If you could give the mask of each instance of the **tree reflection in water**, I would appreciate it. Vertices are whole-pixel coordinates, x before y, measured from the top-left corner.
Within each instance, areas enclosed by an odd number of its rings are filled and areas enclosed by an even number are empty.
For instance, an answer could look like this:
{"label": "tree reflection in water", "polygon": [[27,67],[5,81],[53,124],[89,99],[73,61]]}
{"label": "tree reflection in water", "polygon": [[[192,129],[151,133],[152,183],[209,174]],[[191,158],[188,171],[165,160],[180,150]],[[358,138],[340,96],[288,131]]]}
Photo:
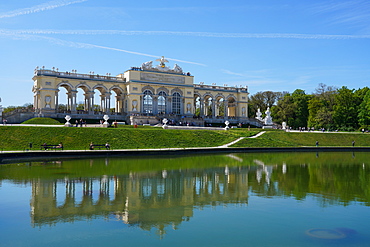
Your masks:
{"label": "tree reflection in water", "polygon": [[0,181],[7,178],[14,183],[32,184],[31,219],[32,227],[41,227],[45,225],[53,225],[59,222],[71,222],[99,217],[103,217],[109,220],[117,220],[149,231],[155,228],[160,236],[165,235],[165,228],[169,226],[176,230],[183,221],[189,221],[193,216],[193,208],[233,204],[242,204],[247,205],[250,194],[263,197],[291,197],[297,200],[303,200],[309,195],[313,195],[322,207],[333,205],[349,205],[355,201],[370,206],[369,166],[367,162],[367,153],[292,153],[277,153],[273,154],[240,154],[154,158],[123,158],[44,162],[30,162],[16,165],[0,165]]}

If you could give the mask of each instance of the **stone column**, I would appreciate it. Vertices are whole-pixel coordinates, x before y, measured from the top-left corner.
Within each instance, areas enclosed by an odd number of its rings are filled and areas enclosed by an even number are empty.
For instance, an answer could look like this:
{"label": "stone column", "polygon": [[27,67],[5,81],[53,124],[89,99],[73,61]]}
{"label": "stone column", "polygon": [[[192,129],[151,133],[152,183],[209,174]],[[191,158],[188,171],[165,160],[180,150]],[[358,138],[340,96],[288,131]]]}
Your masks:
{"label": "stone column", "polygon": [[67,99],[66,110],[69,111],[71,110],[71,104],[70,97],[71,97],[69,92],[65,93],[67,94]]}
{"label": "stone column", "polygon": [[224,100],[224,118],[227,118],[228,116],[228,103],[229,105],[228,101],[225,102]]}
{"label": "stone column", "polygon": [[202,117],[204,117],[204,107],[205,109],[204,103],[205,105],[204,98],[202,97],[200,97],[200,117],[204,118]]}
{"label": "stone column", "polygon": [[212,100],[212,117],[213,119],[216,115],[216,102],[215,104],[213,97]]}
{"label": "stone column", "polygon": [[186,113],[186,109],[184,108],[186,108],[185,103],[185,97],[182,97],[180,103],[181,101],[180,108],[180,114],[183,115]]}
{"label": "stone column", "polygon": [[105,105],[105,94],[101,94],[100,97],[101,97],[100,102],[100,111],[102,112],[106,112]]}
{"label": "stone column", "polygon": [[58,113],[59,98],[58,100],[58,98],[60,89],[59,91],[58,88],[55,92],[55,112]]}
{"label": "stone column", "polygon": [[116,101],[115,108],[116,115],[117,114],[121,112],[121,102],[122,104],[121,99],[121,97],[117,95],[115,97]]}
{"label": "stone column", "polygon": [[73,113],[77,113],[76,107],[77,105],[77,91],[72,91],[71,94],[71,112]]}
{"label": "stone column", "polygon": [[110,109],[111,102],[111,98],[109,97],[111,97],[111,93],[106,93],[105,96],[106,94],[105,107],[106,110],[104,111],[108,114],[111,114]]}
{"label": "stone column", "polygon": [[153,107],[152,105],[153,109],[153,114],[158,114],[158,96],[156,95],[151,96],[153,97]]}
{"label": "stone column", "polygon": [[166,111],[167,114],[172,113],[172,96],[169,96],[165,99],[167,100],[166,105],[167,108]]}
{"label": "stone column", "polygon": [[89,102],[90,102],[89,98],[89,94],[87,93],[85,93],[84,96],[84,111],[87,112],[89,111]]}
{"label": "stone column", "polygon": [[96,94],[92,91],[91,91],[89,92],[88,93],[88,112],[89,114],[93,114],[94,112],[94,94]]}

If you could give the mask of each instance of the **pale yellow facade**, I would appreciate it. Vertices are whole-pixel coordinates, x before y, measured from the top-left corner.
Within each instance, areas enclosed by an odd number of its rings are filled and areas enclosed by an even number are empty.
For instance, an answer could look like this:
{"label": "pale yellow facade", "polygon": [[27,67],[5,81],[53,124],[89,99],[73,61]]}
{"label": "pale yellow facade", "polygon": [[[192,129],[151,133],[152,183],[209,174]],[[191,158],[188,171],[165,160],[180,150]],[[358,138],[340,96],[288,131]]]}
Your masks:
{"label": "pale yellow facade", "polygon": [[[131,124],[151,123],[159,122],[164,118],[168,118],[176,122],[182,120],[186,122],[193,121],[200,125],[207,123],[223,122],[227,120],[231,122],[248,122],[248,92],[247,87],[233,87],[198,84],[194,84],[194,78],[190,73],[186,73],[177,65],[172,69],[164,65],[168,61],[161,57],[159,65],[153,66],[152,61],[145,63],[140,67],[133,67],[125,72],[116,76],[88,74],[81,74],[74,72],[61,72],[54,69],[50,70],[41,67],[35,70],[33,91],[34,95],[34,104],[36,115],[63,118],[68,114],[74,117],[80,117],[86,119],[101,119],[102,115],[108,115],[118,120],[125,121]],[[77,101],[77,95],[83,93],[83,104]],[[61,97],[67,97],[66,103],[61,108]],[[61,94],[63,87],[66,95]]]}

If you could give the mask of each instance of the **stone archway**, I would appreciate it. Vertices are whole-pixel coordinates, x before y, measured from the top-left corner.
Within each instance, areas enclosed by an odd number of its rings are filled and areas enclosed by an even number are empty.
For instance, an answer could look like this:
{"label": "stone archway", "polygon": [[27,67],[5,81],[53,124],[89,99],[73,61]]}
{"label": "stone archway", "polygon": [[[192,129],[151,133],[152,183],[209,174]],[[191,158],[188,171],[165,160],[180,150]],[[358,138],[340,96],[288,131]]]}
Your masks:
{"label": "stone archway", "polygon": [[207,94],[203,96],[203,103],[204,107],[203,112],[204,116],[206,116],[210,117],[214,116],[215,111],[214,106],[215,106],[214,102],[214,98],[211,94]]}
{"label": "stone archway", "polygon": [[226,115],[225,107],[226,109],[225,99],[223,95],[216,95],[215,100],[215,116],[218,117],[225,117]]}
{"label": "stone archway", "polygon": [[228,117],[235,117],[237,116],[237,112],[236,107],[237,109],[237,103],[235,97],[231,96],[230,95],[227,99],[227,113]]}
{"label": "stone archway", "polygon": [[[91,95],[94,114],[104,114],[109,112],[110,106],[110,94],[105,86],[101,85],[96,85],[93,89]],[[97,100],[98,96],[100,97],[99,100],[101,101],[97,102]]]}
{"label": "stone archway", "polygon": [[[74,88],[70,83],[66,82],[63,81],[56,86],[57,89],[55,95],[55,107],[57,114],[58,112],[65,113],[70,113],[74,107],[73,106],[75,100],[73,97]],[[60,87],[65,93],[65,97],[61,97],[62,91],[61,93]]]}
{"label": "stone archway", "polygon": [[111,97],[111,107],[113,106],[115,106],[116,107],[110,109],[112,113],[122,115],[124,111],[124,105],[125,99],[124,90],[121,88],[117,86],[115,86],[109,89],[109,90]]}

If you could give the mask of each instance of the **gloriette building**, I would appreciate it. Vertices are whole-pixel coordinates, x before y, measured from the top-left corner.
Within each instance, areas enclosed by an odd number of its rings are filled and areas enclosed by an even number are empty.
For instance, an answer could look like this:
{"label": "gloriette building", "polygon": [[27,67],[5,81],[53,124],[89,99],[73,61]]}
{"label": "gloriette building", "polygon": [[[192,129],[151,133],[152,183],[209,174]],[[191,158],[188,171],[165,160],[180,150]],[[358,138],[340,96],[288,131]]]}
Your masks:
{"label": "gloriette building", "polygon": [[[194,84],[194,78],[189,72],[185,73],[181,67],[176,64],[171,68],[166,66],[167,60],[163,57],[156,60],[159,64],[154,66],[152,61],[147,62],[138,67],[133,67],[122,74],[116,76],[95,74],[91,72],[87,74],[80,74],[76,71],[68,72],[61,72],[55,69],[36,68],[33,79],[34,83],[33,87],[35,115],[45,117],[64,118],[67,114],[76,119],[102,119],[103,115],[109,115],[111,120],[124,121],[128,124],[153,124],[160,123],[161,119],[166,118],[175,122],[189,123],[201,126],[214,123],[222,123],[227,120],[231,123],[248,123],[256,121],[248,118],[248,90],[246,86],[234,87],[198,84]],[[78,93],[83,93],[83,102],[77,102]],[[67,104],[59,104],[61,97],[67,97]],[[66,91],[65,96],[61,90]]]}

